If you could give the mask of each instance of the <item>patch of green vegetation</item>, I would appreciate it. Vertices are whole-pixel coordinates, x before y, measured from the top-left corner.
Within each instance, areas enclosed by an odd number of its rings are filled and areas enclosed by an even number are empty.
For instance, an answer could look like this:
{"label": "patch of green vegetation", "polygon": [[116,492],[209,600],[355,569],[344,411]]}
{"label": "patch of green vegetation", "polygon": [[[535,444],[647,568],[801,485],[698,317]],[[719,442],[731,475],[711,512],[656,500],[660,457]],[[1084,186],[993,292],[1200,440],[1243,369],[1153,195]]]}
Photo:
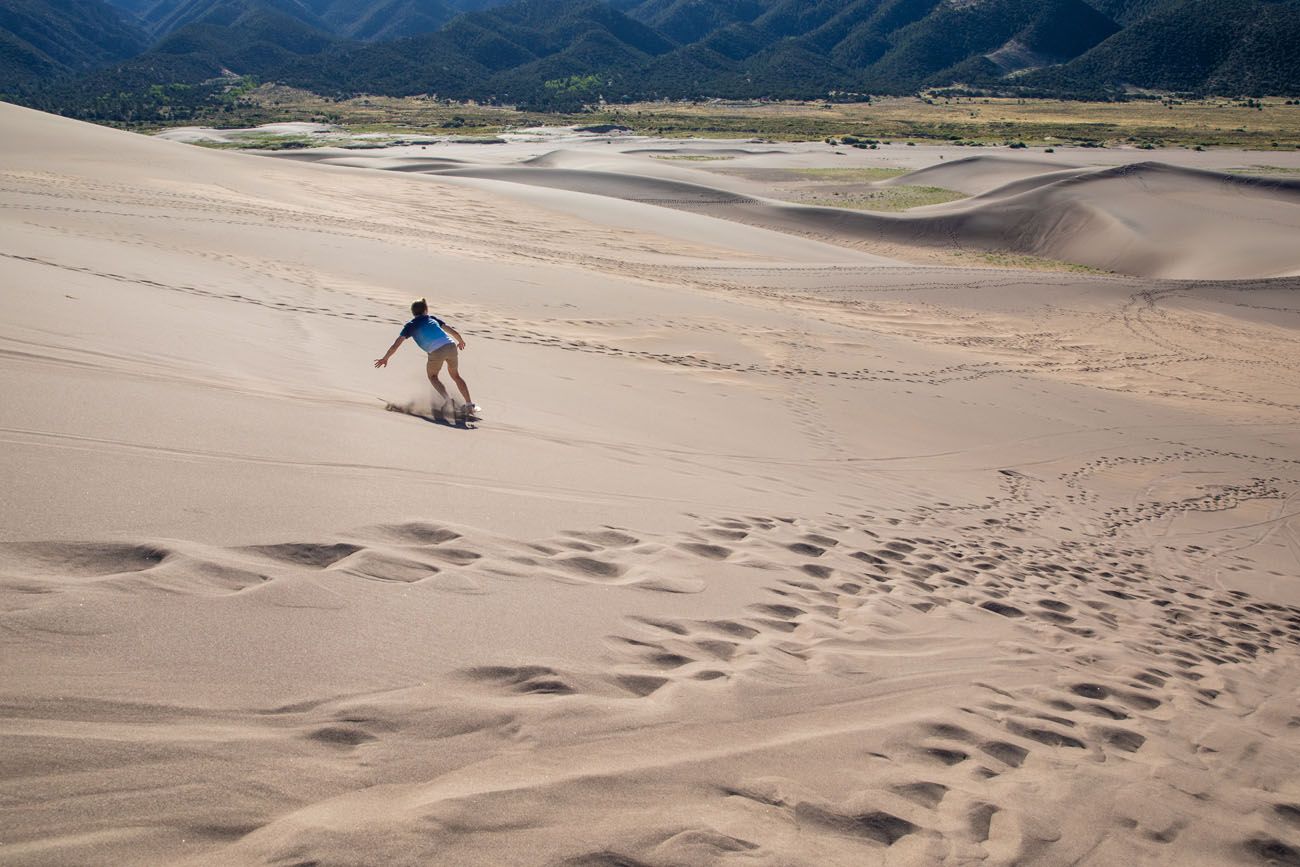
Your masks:
{"label": "patch of green vegetation", "polygon": [[1007,251],[960,251],[950,254],[961,259],[973,259],[995,267],[1024,270],[1055,271],[1096,274],[1109,274],[1114,272],[1092,266]]}
{"label": "patch of green vegetation", "polygon": [[853,182],[872,182],[896,177],[908,173],[908,169],[889,167],[864,167],[860,168],[791,168],[790,172],[819,180]]}
{"label": "patch of green vegetation", "polygon": [[940,187],[900,185],[902,186],[885,187],[865,193],[840,196],[826,196],[799,200],[801,204],[874,211],[902,211],[921,206],[945,203],[967,198],[966,194]]}
{"label": "patch of green vegetation", "polygon": [[[1169,104],[1147,100],[1121,103],[967,97],[935,98],[882,98],[860,103],[780,102],[665,102],[580,106],[571,111],[523,111],[509,107],[449,101],[425,96],[399,97],[363,96],[334,100],[297,89],[240,79],[224,84],[146,94],[145,105],[126,104],[116,98],[76,116],[146,132],[170,126],[198,123],[224,127],[249,127],[283,121],[315,121],[340,125],[351,133],[378,132],[397,136],[462,134],[487,136],[537,126],[619,125],[637,134],[674,138],[698,137],[776,141],[854,141],[853,146],[870,142],[909,142],[963,146],[1003,146],[1010,142],[1051,149],[1090,144],[1226,147],[1274,150],[1300,147],[1300,112],[1279,100],[1265,100],[1261,109],[1246,109],[1218,100],[1190,100]],[[1238,116],[1248,110],[1252,120],[1244,129]],[[560,89],[586,86],[560,79]]]}
{"label": "patch of green vegetation", "polygon": [[253,133],[239,136],[229,141],[200,140],[193,143],[202,147],[221,150],[280,150],[307,149],[337,144],[337,142],[318,139],[301,139],[269,134]]}

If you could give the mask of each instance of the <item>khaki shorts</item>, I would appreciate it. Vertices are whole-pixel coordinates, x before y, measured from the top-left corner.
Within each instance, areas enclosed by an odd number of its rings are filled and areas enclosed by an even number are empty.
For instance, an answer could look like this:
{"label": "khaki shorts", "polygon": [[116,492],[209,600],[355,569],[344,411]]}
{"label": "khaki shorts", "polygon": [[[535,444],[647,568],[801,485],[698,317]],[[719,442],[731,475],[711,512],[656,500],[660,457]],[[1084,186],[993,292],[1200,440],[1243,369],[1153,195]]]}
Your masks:
{"label": "khaki shorts", "polygon": [[458,369],[458,349],[455,343],[451,343],[437,348],[428,353],[428,368],[435,373],[445,364],[450,372],[455,373]]}

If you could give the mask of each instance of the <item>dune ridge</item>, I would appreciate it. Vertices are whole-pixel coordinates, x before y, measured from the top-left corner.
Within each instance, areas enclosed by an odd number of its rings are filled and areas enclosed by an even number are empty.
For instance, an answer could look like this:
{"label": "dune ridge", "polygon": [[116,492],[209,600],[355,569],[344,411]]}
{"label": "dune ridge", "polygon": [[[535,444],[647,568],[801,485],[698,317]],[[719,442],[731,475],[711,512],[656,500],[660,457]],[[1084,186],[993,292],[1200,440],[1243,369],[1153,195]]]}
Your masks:
{"label": "dune ridge", "polygon": [[1053,178],[1060,172],[1086,172],[1095,167],[1066,161],[1059,162],[1038,158],[1014,158],[986,155],[978,155],[933,164],[881,182],[881,185],[904,185],[917,184],[938,186],[976,196],[1019,182],[1032,182],[1038,179],[1037,186],[1045,178]]}

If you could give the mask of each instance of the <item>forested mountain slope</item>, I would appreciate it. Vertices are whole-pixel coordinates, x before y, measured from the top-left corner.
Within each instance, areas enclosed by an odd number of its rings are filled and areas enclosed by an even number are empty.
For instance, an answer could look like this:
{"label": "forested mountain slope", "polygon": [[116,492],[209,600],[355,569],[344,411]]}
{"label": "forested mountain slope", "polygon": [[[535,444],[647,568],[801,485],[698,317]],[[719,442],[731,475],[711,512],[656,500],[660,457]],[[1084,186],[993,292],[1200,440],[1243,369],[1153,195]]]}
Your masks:
{"label": "forested mountain slope", "polygon": [[[673,98],[851,98],[957,85],[1022,95],[1096,96],[1136,87],[1196,93],[1300,94],[1300,0],[717,0],[379,0],[159,0],[137,14],[140,27],[158,39],[149,50],[77,82],[32,87],[31,77],[93,67],[143,50],[141,33],[97,0],[0,0],[4,7],[39,11],[0,19],[0,56],[6,64],[0,88],[35,106],[87,116],[86,101],[132,94],[139,85],[200,84],[219,74],[286,83],[330,96],[429,94],[569,110],[597,101]],[[43,19],[50,24],[44,42],[61,50],[32,47],[30,19]],[[79,27],[105,33],[102,43],[80,47],[73,36]],[[75,26],[96,8],[104,23]]]}

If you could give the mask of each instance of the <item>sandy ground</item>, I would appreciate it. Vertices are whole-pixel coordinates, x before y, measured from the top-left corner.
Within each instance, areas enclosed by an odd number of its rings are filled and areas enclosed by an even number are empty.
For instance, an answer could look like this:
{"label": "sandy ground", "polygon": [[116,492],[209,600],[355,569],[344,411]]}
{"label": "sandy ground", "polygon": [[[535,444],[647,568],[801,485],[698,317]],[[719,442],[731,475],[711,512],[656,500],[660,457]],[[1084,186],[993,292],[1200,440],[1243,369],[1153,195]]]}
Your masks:
{"label": "sandy ground", "polygon": [[[753,154],[705,163],[656,159],[637,143],[533,143],[275,159],[147,139],[0,104],[7,145],[0,159],[0,440],[0,695],[3,732],[0,861],[7,864],[1050,865],[1300,863],[1300,385],[1298,199],[1293,184],[1213,173],[1252,155],[1186,153],[1186,163],[1094,165],[1074,154],[909,164],[972,198],[894,217],[781,203],[776,171],[888,159],[878,152]],[[455,427],[433,406],[419,351],[404,346],[387,371],[372,368],[420,294],[468,339],[461,364],[485,419]],[[1125,272],[1093,274],[934,265],[951,248],[1017,250]]]}

